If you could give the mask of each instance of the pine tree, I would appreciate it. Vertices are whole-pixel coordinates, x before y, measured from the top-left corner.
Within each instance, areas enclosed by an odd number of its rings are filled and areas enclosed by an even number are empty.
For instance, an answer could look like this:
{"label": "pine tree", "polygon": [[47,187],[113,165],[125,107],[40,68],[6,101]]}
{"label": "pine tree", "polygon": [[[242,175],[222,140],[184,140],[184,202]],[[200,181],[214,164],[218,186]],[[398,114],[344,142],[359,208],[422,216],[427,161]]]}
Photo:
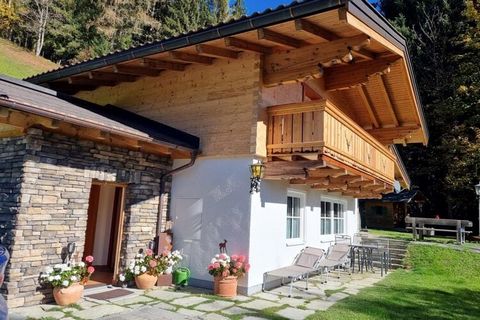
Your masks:
{"label": "pine tree", "polygon": [[245,5],[243,0],[236,0],[231,10],[231,16],[236,19],[237,19],[245,15],[246,13]]}

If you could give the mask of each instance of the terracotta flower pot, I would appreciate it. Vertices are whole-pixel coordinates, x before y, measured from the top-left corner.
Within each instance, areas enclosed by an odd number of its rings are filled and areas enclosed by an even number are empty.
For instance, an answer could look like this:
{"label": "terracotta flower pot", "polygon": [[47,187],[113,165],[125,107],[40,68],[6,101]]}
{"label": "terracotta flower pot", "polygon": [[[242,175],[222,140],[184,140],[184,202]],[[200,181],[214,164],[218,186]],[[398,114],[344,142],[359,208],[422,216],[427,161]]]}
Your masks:
{"label": "terracotta flower pot", "polygon": [[53,292],[54,298],[57,304],[61,306],[64,306],[72,304],[78,302],[82,296],[83,294],[84,288],[83,284],[75,283],[66,288],[57,287],[53,289]]}
{"label": "terracotta flower pot", "polygon": [[135,282],[138,289],[150,289],[154,287],[157,281],[158,277],[156,276],[145,273],[135,277]]}
{"label": "terracotta flower pot", "polygon": [[170,286],[172,283],[172,274],[163,274],[158,276],[157,286]]}
{"label": "terracotta flower pot", "polygon": [[215,277],[214,280],[214,294],[218,295],[218,296],[230,298],[235,297],[237,294],[237,286],[238,282],[236,276],[230,276],[226,277]]}

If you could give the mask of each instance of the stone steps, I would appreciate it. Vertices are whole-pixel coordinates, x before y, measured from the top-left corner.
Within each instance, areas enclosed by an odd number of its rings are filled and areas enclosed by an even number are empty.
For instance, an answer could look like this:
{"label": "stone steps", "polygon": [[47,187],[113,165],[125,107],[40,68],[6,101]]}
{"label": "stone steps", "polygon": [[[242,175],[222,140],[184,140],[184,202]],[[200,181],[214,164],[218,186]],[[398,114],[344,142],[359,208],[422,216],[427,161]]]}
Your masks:
{"label": "stone steps", "polygon": [[[377,244],[389,247],[390,257],[390,265],[391,269],[396,269],[404,267],[404,259],[407,252],[407,248],[409,243],[408,241],[376,237],[371,235],[361,235],[362,243],[375,245]],[[373,266],[379,268],[380,266],[380,262],[378,256],[374,256],[373,261]]]}

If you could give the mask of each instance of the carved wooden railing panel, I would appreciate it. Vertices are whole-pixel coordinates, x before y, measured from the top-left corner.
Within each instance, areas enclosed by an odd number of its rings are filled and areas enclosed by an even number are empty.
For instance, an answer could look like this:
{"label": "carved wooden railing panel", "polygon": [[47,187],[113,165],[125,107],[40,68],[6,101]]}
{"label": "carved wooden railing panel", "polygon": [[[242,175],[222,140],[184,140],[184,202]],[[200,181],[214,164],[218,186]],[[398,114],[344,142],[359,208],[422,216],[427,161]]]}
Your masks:
{"label": "carved wooden railing panel", "polygon": [[324,155],[351,167],[390,183],[394,181],[395,157],[390,151],[331,103],[324,100],[304,103],[276,106],[268,108],[268,138],[267,149],[269,157],[299,154],[309,154],[316,153]]}

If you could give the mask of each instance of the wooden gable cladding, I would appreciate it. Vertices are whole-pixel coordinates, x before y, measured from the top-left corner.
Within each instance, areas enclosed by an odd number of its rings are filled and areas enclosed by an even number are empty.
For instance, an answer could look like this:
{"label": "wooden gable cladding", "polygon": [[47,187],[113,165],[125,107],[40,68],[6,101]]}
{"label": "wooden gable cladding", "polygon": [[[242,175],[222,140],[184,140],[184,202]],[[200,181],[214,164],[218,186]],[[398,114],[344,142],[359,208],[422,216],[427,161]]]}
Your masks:
{"label": "wooden gable cladding", "polygon": [[21,111],[0,107],[0,127],[11,128],[11,130],[0,130],[0,136],[4,137],[11,136],[16,136],[24,134],[28,128],[39,128],[64,135],[93,141],[104,144],[125,148],[136,151],[143,151],[154,154],[165,156],[170,156],[173,158],[190,158],[190,152],[182,149],[173,148],[140,138],[129,137],[95,128],[70,123],[60,120],[54,119]]}
{"label": "wooden gable cladding", "polygon": [[[319,100],[307,102],[275,106],[267,108],[268,118],[268,124],[267,153],[269,161],[276,162],[292,162],[292,167],[300,159],[321,160],[333,167],[330,171],[309,172],[308,177],[317,178],[331,177],[335,178],[352,173],[356,176],[367,176],[374,180],[378,180],[391,185],[394,180],[395,156],[372,136],[327,100]],[[304,165],[297,171],[293,170],[296,178],[303,173],[303,178],[307,178]],[[291,179],[290,173],[285,174],[284,178]]]}

